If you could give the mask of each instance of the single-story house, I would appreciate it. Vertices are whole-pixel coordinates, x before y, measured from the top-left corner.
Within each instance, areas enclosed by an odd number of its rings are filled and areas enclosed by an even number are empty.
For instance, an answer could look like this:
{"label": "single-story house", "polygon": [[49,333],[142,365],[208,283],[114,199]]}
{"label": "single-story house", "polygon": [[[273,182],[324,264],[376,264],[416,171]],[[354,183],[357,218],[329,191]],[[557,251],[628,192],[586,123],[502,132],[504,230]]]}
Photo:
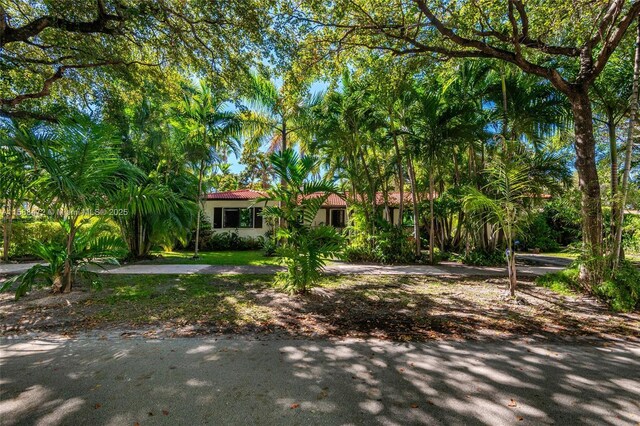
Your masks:
{"label": "single-story house", "polygon": [[[262,219],[262,209],[266,203],[256,201],[265,195],[263,192],[249,189],[217,192],[207,194],[204,204],[204,211],[206,216],[210,221],[214,232],[236,231],[240,237],[257,237],[263,235],[269,230],[269,225]],[[331,194],[321,208],[313,221],[312,225],[328,224],[337,228],[344,228],[347,222],[347,202],[337,195]],[[389,193],[388,201],[389,209],[389,215],[385,210],[382,217],[397,225],[400,220],[398,212],[399,193]],[[384,205],[383,194],[378,194],[376,202],[380,206]],[[407,206],[411,203],[411,194],[404,194]]]}

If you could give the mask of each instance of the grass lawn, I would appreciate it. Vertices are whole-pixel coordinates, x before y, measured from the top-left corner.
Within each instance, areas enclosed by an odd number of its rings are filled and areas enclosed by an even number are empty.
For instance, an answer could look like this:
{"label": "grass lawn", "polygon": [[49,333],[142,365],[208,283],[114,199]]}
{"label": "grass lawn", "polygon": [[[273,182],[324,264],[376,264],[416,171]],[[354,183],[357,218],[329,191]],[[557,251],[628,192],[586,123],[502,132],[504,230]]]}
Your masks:
{"label": "grass lawn", "polygon": [[193,259],[193,252],[187,252],[175,251],[173,252],[153,252],[152,254],[159,257],[153,260],[143,261],[138,263],[151,264],[195,264],[218,265],[279,265],[278,257],[265,257],[261,251],[229,251],[199,252],[199,259]]}
{"label": "grass lawn", "polygon": [[70,334],[94,330],[100,333],[110,331],[143,334],[149,337],[189,336],[228,333],[271,335],[286,337],[372,337],[402,341],[435,339],[533,337],[552,340],[561,337],[582,336],[626,338],[630,336],[640,337],[640,313],[614,314],[593,300],[574,294],[560,294],[524,281],[518,291],[523,303],[515,303],[504,298],[507,279],[488,279],[451,280],[420,276],[327,276],[320,286],[307,295],[289,295],[274,285],[272,276],[251,275],[237,276],[186,275],[104,275],[102,279],[103,289],[92,292],[81,287],[67,295],[52,296],[45,290],[36,291],[16,303],[10,293],[0,294],[0,335],[46,332]]}

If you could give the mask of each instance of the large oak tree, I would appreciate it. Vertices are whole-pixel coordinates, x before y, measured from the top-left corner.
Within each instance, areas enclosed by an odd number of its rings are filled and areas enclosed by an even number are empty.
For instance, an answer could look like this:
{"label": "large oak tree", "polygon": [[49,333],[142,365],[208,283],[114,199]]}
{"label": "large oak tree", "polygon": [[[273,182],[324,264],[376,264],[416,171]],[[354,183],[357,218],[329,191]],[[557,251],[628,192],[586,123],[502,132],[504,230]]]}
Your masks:
{"label": "large oak tree", "polygon": [[640,0],[530,0],[466,0],[454,2],[443,0],[350,0],[334,2],[307,2],[301,7],[291,4],[289,12],[299,23],[311,40],[308,45],[316,49],[323,47],[326,51],[314,53],[314,57],[326,57],[327,53],[340,53],[346,49],[363,48],[385,51],[395,55],[423,56],[436,59],[463,58],[490,58],[514,64],[526,73],[546,79],[569,100],[572,109],[575,133],[576,166],[582,198],[583,237],[585,248],[585,259],[582,277],[586,285],[594,285],[602,279],[604,266],[602,203],[597,170],[590,89],[640,12]]}

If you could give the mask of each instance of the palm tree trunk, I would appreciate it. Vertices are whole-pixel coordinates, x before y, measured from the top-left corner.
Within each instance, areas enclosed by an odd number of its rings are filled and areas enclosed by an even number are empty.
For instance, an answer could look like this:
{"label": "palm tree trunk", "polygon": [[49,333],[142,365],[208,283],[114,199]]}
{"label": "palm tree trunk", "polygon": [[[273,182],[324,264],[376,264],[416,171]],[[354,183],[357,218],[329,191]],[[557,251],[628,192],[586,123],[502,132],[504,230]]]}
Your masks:
{"label": "palm tree trunk", "polygon": [[393,141],[396,154],[396,162],[398,177],[399,203],[399,209],[400,225],[402,224],[402,220],[404,212],[404,177],[402,167],[402,158],[398,141],[397,136],[394,131],[393,137]]}
{"label": "palm tree trunk", "polygon": [[416,257],[420,257],[421,253],[420,231],[419,222],[419,210],[417,196],[417,186],[414,169],[412,157],[411,156],[407,156],[408,169],[409,175],[412,194],[413,212],[414,218],[413,222],[415,243],[415,253]]}
{"label": "palm tree trunk", "polygon": [[13,216],[13,199],[7,199],[5,206],[6,206],[3,219],[4,224],[3,229],[3,260],[8,262],[10,245],[12,222]]}
{"label": "palm tree trunk", "polygon": [[635,58],[634,65],[634,71],[628,130],[627,137],[627,144],[625,154],[625,162],[620,199],[618,206],[618,214],[616,222],[616,235],[614,239],[612,262],[612,266],[615,271],[618,268],[621,257],[621,253],[622,229],[624,221],[624,210],[629,188],[629,178],[631,166],[631,160],[633,149],[633,131],[636,124],[639,97],[640,71],[640,21],[639,19],[637,28]]}
{"label": "palm tree trunk", "polygon": [[430,263],[433,264],[434,262],[434,255],[433,255],[435,243],[435,229],[434,206],[434,181],[433,164],[429,171],[429,193],[430,215],[430,235],[429,248],[430,252],[429,255]]}
{"label": "palm tree trunk", "polygon": [[69,219],[69,235],[67,236],[66,253],[66,259],[65,259],[63,272],[61,286],[62,284],[62,288],[56,291],[54,287],[54,292],[60,291],[63,293],[67,293],[71,291],[73,283],[72,267],[72,263],[73,245],[77,229],[76,226],[77,217],[73,217]]}
{"label": "palm tree trunk", "polygon": [[196,259],[199,257],[199,245],[200,227],[202,203],[202,185],[204,170],[204,161],[201,161],[199,171],[198,184],[198,188],[196,201],[198,208],[196,226],[196,232],[195,241],[194,254],[193,258]]}
{"label": "palm tree trunk", "polygon": [[610,232],[610,238],[612,257],[612,267],[615,262],[615,252],[616,254],[615,244],[617,232],[618,206],[618,158],[616,134],[616,127],[615,118],[613,112],[610,108],[607,108],[607,126],[609,139],[611,168],[610,172],[611,188],[611,209]]}

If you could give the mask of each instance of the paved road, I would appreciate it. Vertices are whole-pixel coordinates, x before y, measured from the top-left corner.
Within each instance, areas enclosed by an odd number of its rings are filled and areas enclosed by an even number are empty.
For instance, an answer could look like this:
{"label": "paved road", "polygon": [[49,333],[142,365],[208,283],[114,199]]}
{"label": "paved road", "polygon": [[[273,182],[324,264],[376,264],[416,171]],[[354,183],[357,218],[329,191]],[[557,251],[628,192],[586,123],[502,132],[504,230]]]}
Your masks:
{"label": "paved road", "polygon": [[[436,266],[424,265],[391,265],[357,264],[334,262],[325,269],[327,274],[397,275],[462,276],[481,276],[490,277],[507,275],[506,269],[502,267],[476,267],[458,264],[453,262],[444,262]],[[131,264],[98,271],[109,274],[271,274],[283,268],[273,266],[254,266],[250,265],[234,266],[221,266],[178,264],[173,265],[143,264]],[[565,268],[559,266],[519,266],[518,271],[519,275],[536,276],[543,275],[550,272],[556,272]],[[22,272],[34,265],[34,263],[23,263],[21,264],[0,264],[0,274],[14,274]]]}
{"label": "paved road", "polygon": [[0,417],[2,425],[235,425],[246,424],[279,425],[395,424],[514,425],[539,424],[637,425],[640,420],[640,345],[634,344],[587,345],[569,344],[535,344],[520,342],[434,342],[422,344],[339,340],[333,341],[222,339],[204,338],[153,340],[107,336],[103,341],[96,336],[72,340],[0,340]]}

